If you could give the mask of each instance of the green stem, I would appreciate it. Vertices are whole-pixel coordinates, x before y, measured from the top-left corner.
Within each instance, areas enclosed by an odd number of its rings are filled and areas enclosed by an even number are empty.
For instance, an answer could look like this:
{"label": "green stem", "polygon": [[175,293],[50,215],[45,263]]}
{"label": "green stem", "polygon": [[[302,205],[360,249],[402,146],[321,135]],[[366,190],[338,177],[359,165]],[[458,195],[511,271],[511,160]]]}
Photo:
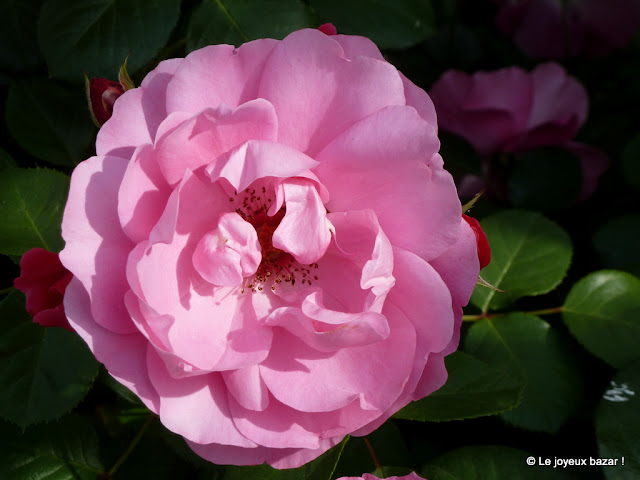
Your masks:
{"label": "green stem", "polygon": [[127,459],[140,441],[146,431],[156,416],[155,414],[150,414],[148,418],[132,440],[127,448],[114,464],[107,474],[106,478],[109,479],[113,477],[117,471]]}
{"label": "green stem", "polygon": [[381,478],[385,478],[382,465],[381,465],[369,440],[368,437],[364,436],[363,439],[366,446],[372,458],[377,470],[379,470],[381,475]]}
{"label": "green stem", "polygon": [[[464,315],[462,316],[463,321],[476,321],[485,319],[492,318],[500,317],[506,315],[506,313],[495,313],[491,314],[487,313],[480,313],[482,314]],[[559,313],[563,311],[563,306],[558,306],[558,307],[536,310],[521,312],[522,313],[530,315],[546,315]]]}

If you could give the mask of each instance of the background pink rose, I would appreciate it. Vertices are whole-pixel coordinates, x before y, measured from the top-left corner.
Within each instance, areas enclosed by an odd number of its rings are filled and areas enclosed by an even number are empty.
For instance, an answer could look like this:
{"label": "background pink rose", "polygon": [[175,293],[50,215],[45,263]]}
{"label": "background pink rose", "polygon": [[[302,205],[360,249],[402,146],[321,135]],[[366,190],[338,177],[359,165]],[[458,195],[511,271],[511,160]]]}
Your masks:
{"label": "background pink rose", "polygon": [[187,58],[164,61],[137,88],[126,92],[115,102],[113,114],[98,133],[97,153],[74,170],[62,228],[66,246],[60,258],[75,277],[66,292],[65,306],[70,323],[115,378],[135,392],[169,429],[183,436],[196,453],[215,463],[246,465],[267,462],[278,468],[296,467],[318,456],[347,435],[366,435],[410,401],[426,396],[446,381],[443,357],[457,348],[462,311],[477,280],[479,265],[474,230],[461,218],[461,208],[451,176],[442,167],[432,100],[383,59],[375,44],[364,38],[301,30],[279,41],[264,38],[238,47],[215,45],[192,52]]}
{"label": "background pink rose", "polygon": [[[414,471],[408,475],[399,477],[398,476],[394,476],[384,477],[388,480],[424,480],[423,477],[418,476]],[[379,478],[371,474],[366,473],[361,477],[343,477],[337,480],[380,480]]]}
{"label": "background pink rose", "polygon": [[596,56],[604,55],[624,46],[632,39],[640,24],[640,0],[566,0],[493,0],[501,5],[495,21],[503,32],[512,37],[517,45],[530,56],[536,58],[560,58],[579,55]]}
{"label": "background pink rose", "polygon": [[584,174],[582,199],[592,193],[596,186],[597,179],[607,167],[608,159],[605,154],[591,147],[572,141],[587,117],[588,98],[584,87],[575,79],[567,74],[563,67],[555,63],[550,62],[539,65],[530,74],[519,67],[511,67],[489,72],[477,72],[471,75],[455,70],[446,71],[432,87],[429,93],[436,107],[440,127],[461,136],[471,143],[481,156],[487,157],[499,153],[521,153],[534,148],[548,146],[559,146],[576,155],[580,160]]}

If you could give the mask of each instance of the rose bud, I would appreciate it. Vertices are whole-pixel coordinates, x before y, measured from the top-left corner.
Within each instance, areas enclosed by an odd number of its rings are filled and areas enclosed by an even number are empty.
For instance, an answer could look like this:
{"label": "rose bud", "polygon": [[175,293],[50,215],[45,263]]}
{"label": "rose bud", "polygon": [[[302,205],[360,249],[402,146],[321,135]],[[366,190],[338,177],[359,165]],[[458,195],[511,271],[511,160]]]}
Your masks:
{"label": "rose bud", "polygon": [[119,71],[118,82],[113,81],[102,78],[91,78],[90,81],[85,74],[85,86],[87,99],[91,116],[96,126],[101,127],[112,115],[115,101],[127,90],[134,88],[134,85],[126,69],[127,61],[126,59]]}
{"label": "rose bud", "polygon": [[475,235],[477,246],[478,257],[480,264],[480,269],[482,269],[490,263],[491,257],[491,252],[487,237],[479,223],[478,220],[465,214],[461,215],[472,229]]}
{"label": "rose bud", "polygon": [[14,286],[26,295],[26,309],[35,322],[47,327],[58,326],[74,332],[69,324],[64,312],[63,301],[65,290],[73,275],[61,264],[58,254],[39,248],[34,248],[24,253],[20,261],[21,275],[14,280]]}
{"label": "rose bud", "polygon": [[318,30],[330,36],[335,35],[337,35],[337,30],[335,26],[331,23],[325,23],[316,28],[318,29]]}

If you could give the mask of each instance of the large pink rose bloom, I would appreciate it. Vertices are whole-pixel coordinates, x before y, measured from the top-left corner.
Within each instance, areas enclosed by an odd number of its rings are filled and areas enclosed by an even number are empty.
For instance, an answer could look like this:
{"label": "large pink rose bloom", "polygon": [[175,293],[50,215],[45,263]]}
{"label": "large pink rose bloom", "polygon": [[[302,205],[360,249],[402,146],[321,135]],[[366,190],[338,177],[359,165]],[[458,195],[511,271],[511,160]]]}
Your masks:
{"label": "large pink rose bloom", "polygon": [[594,57],[607,54],[628,44],[640,26],[640,0],[493,0],[500,5],[496,20],[497,25],[503,32],[512,37],[517,45],[530,56],[536,58],[563,58],[569,56],[584,55]]}
{"label": "large pink rose bloom", "polygon": [[65,308],[71,324],[115,378],[135,392],[167,428],[183,436],[196,453],[215,463],[246,465],[266,462],[278,468],[294,468],[320,455],[348,434],[366,435],[409,402],[426,396],[446,381],[443,357],[457,348],[462,311],[477,280],[479,264],[474,230],[463,220],[454,184],[439,155],[434,108],[428,96],[383,59],[375,45],[365,38],[301,30],[280,41],[263,38],[238,47],[217,44],[162,63],[137,88],[126,92],[115,102],[113,114],[98,133],[97,153],[74,170],[62,228],[66,246],[59,256],[75,277],[66,290]]}
{"label": "large pink rose bloom", "polygon": [[588,105],[587,92],[577,80],[567,74],[563,67],[552,62],[539,65],[530,73],[518,67],[510,67],[488,72],[480,71],[471,75],[455,70],[446,71],[432,87],[429,93],[436,106],[440,127],[464,138],[471,143],[481,156],[487,157],[499,153],[521,153],[537,147],[550,146],[562,147],[579,158],[583,169],[583,185],[581,197],[585,198],[595,190],[598,178],[608,166],[608,159],[605,153],[572,140],[587,119]]}

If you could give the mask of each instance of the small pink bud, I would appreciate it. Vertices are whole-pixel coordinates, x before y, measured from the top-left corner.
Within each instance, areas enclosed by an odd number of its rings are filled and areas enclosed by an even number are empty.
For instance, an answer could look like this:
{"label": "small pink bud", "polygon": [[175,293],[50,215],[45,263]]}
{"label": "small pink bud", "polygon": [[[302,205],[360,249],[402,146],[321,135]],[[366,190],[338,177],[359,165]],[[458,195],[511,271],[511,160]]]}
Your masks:
{"label": "small pink bud", "polygon": [[317,29],[322,32],[329,36],[336,35],[337,35],[337,30],[335,26],[331,23],[327,23],[320,25]]}
{"label": "small pink bud", "polygon": [[111,116],[113,112],[113,106],[116,100],[126,91],[135,87],[128,73],[126,68],[128,57],[120,68],[118,76],[118,82],[109,80],[102,78],[91,78],[90,81],[85,74],[85,83],[87,100],[92,118],[97,127],[101,127]]}

